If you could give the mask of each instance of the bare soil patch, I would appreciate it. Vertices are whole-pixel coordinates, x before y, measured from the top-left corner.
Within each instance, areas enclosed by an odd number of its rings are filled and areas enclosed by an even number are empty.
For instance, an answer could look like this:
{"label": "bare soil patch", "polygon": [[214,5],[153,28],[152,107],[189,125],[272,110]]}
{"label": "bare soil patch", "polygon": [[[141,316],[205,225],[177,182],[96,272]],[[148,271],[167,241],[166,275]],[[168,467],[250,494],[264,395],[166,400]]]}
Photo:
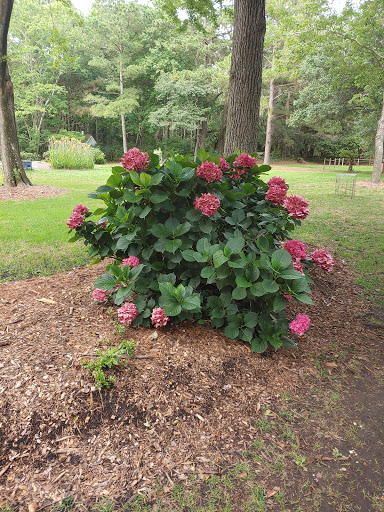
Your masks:
{"label": "bare soil patch", "polygon": [[[93,304],[91,296],[93,280],[103,271],[103,264],[90,268],[82,268],[47,277],[0,284],[0,501],[27,511],[29,504],[37,509],[50,506],[69,495],[80,496],[85,504],[91,504],[100,494],[126,503],[139,493],[153,496],[156,481],[165,495],[180,481],[187,485],[191,474],[198,474],[202,480],[219,473],[225,467],[233,467],[260,436],[260,430],[256,425],[265,414],[273,419],[283,405],[282,393],[294,397],[296,410],[317,407],[309,389],[312,380],[322,387],[323,370],[333,382],[347,373],[353,380],[353,395],[355,402],[361,395],[368,404],[367,380],[374,381],[377,367],[383,364],[383,331],[371,326],[370,315],[361,300],[349,269],[339,261],[330,275],[315,272],[314,299],[316,306],[290,304],[290,317],[300,312],[310,315],[312,323],[308,336],[302,337],[295,351],[280,350],[263,355],[251,354],[249,346],[225,338],[221,333],[206,326],[188,324],[162,329],[128,328],[124,338],[136,341],[135,358],[126,361],[126,367],[115,371],[116,383],[112,390],[96,391],[93,379],[79,366],[85,355],[94,355],[97,347],[115,345],[122,341],[115,328],[115,309]],[[320,429],[332,431],[333,426],[324,412],[324,423],[317,419],[304,431],[302,419],[298,425],[300,442],[310,463],[330,464],[321,458],[327,453],[315,453],[313,446]],[[359,466],[363,476],[349,469],[345,477],[362,479],[360,487],[377,492],[379,479],[374,463]],[[372,420],[364,426],[368,443],[370,430],[382,428],[383,413],[372,401]],[[273,432],[267,434],[269,444],[283,451],[288,449]],[[371,436],[373,454],[379,447],[379,439]],[[357,421],[357,411],[348,409],[351,415],[346,421]],[[292,495],[302,492],[293,482]],[[309,472],[297,476],[298,485]],[[344,351],[346,356],[338,359],[338,351]],[[244,510],[239,497],[239,506],[234,511]],[[273,502],[270,509],[281,510]],[[322,511],[339,509],[322,507]],[[322,484],[314,483],[315,491]]]}
{"label": "bare soil patch", "polygon": [[64,189],[43,185],[33,185],[31,186],[24,186],[10,187],[0,186],[0,201],[4,201],[11,200],[15,201],[26,200],[31,200],[40,198],[45,197],[51,197],[63,194],[69,191]]}

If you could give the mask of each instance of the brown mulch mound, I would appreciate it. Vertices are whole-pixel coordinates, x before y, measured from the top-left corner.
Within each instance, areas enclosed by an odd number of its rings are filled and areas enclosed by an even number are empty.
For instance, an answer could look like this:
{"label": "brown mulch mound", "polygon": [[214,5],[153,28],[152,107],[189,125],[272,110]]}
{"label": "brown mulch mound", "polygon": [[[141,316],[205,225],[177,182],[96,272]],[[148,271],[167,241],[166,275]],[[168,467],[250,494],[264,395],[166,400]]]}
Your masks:
{"label": "brown mulch mound", "polygon": [[12,200],[16,201],[28,199],[37,199],[43,197],[51,197],[69,192],[67,190],[59,188],[44,185],[40,185],[24,186],[20,185],[16,187],[10,187],[0,186],[0,201]]}
{"label": "brown mulch mound", "polygon": [[[32,502],[43,508],[71,494],[80,493],[85,504],[102,495],[127,501],[138,492],[150,492],[157,479],[166,490],[196,472],[203,478],[216,472],[216,464],[236,464],[241,453],[258,437],[255,422],[261,408],[280,401],[280,391],[301,391],[305,374],[317,374],[310,354],[329,349],[329,343],[337,343],[338,347],[369,343],[378,338],[363,322],[364,309],[349,269],[339,261],[331,274],[314,273],[315,283],[313,296],[316,306],[290,305],[289,318],[299,312],[309,314],[312,324],[308,336],[302,338],[296,351],[281,350],[264,355],[252,354],[248,345],[228,340],[220,332],[205,326],[188,324],[161,329],[128,328],[125,337],[136,341],[135,358],[127,360],[126,367],[116,371],[116,386],[109,391],[98,392],[92,379],[79,365],[86,355],[93,355],[98,346],[118,345],[122,338],[116,334],[115,310],[94,304],[91,299],[92,281],[103,271],[103,264],[90,268],[82,268],[48,277],[0,284],[0,411],[0,502],[22,506],[23,511]],[[331,366],[328,372],[339,371]]]}

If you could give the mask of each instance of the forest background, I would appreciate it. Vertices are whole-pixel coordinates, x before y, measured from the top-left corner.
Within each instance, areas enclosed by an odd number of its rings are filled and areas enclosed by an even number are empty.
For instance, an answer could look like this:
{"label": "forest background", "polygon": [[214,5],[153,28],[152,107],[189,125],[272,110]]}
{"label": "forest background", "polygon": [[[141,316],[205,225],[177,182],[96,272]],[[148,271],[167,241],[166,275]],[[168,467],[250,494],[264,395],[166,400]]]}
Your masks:
{"label": "forest background", "polygon": [[[49,137],[65,135],[73,136],[92,135],[108,160],[118,160],[126,148],[136,146],[143,150],[160,149],[165,156],[170,152],[195,153],[200,146],[220,154],[223,150],[233,27],[233,2],[223,2],[214,20],[203,17],[201,23],[176,23],[160,9],[163,0],[153,1],[154,6],[119,0],[95,0],[87,16],[78,11],[70,1],[15,0],[9,33],[9,63],[14,86],[16,115],[22,158],[40,159],[47,150]],[[341,13],[332,10],[332,2],[325,0],[268,0],[260,119],[257,150],[265,152],[265,158],[288,158],[321,159],[326,157],[373,156],[379,120],[383,110],[384,64],[384,6],[377,0],[366,0],[357,7],[347,4]]]}

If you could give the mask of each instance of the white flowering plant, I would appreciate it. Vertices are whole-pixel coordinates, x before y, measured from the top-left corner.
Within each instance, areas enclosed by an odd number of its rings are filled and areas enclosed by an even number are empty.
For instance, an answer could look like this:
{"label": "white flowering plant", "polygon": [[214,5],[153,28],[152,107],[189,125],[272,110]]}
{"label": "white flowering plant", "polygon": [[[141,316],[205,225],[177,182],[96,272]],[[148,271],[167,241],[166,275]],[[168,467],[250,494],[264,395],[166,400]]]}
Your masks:
{"label": "white flowering plant", "polygon": [[[124,324],[164,327],[168,322],[178,323],[187,320],[209,322],[212,327],[221,329],[227,337],[250,342],[253,352],[264,352],[268,346],[291,348],[296,345],[287,335],[289,325],[284,312],[288,299],[312,305],[309,285],[313,282],[307,272],[314,264],[306,254],[304,244],[292,237],[293,230],[309,213],[308,204],[301,196],[287,195],[288,187],[283,179],[275,177],[265,183],[260,176],[270,170],[270,166],[256,164],[256,154],[237,153],[226,158],[199,150],[196,162],[189,156],[174,155],[160,164],[158,155],[144,153],[133,147],[121,158],[122,166],[113,167],[107,182],[88,196],[103,201],[105,206],[92,212],[86,206],[77,205],[67,223],[73,235],[71,241],[84,240],[95,263],[107,257],[115,260],[95,282],[94,298],[97,303],[112,300],[118,307],[119,321]],[[299,315],[290,325],[292,333],[303,334],[310,325],[307,315]],[[318,258],[328,272],[334,261],[324,250]]]}

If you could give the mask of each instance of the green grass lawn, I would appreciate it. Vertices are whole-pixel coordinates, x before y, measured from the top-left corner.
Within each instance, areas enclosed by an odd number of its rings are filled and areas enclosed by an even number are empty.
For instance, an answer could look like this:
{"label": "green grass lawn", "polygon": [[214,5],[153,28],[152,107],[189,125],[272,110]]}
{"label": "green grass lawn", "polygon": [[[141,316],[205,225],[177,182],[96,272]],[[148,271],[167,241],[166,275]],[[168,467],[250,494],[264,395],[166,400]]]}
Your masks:
{"label": "green grass lawn", "polygon": [[[82,243],[72,244],[67,243],[69,236],[65,223],[76,203],[88,204],[93,210],[97,202],[87,198],[87,194],[105,182],[110,173],[110,165],[104,165],[92,170],[69,171],[65,170],[33,171],[29,175],[34,184],[50,185],[68,190],[64,195],[33,200],[0,202],[0,281],[15,280],[38,275],[47,275],[84,264],[89,261],[86,250]],[[290,185],[290,193],[300,194],[309,201],[311,213],[298,230],[296,237],[313,244],[326,247],[336,255],[348,261],[356,272],[358,282],[364,285],[370,296],[380,302],[380,292],[384,287],[384,190],[370,189],[360,185],[364,180],[369,184],[370,172],[359,171],[355,197],[335,195],[335,172],[304,172],[285,170],[277,166],[269,174],[283,176]]]}

